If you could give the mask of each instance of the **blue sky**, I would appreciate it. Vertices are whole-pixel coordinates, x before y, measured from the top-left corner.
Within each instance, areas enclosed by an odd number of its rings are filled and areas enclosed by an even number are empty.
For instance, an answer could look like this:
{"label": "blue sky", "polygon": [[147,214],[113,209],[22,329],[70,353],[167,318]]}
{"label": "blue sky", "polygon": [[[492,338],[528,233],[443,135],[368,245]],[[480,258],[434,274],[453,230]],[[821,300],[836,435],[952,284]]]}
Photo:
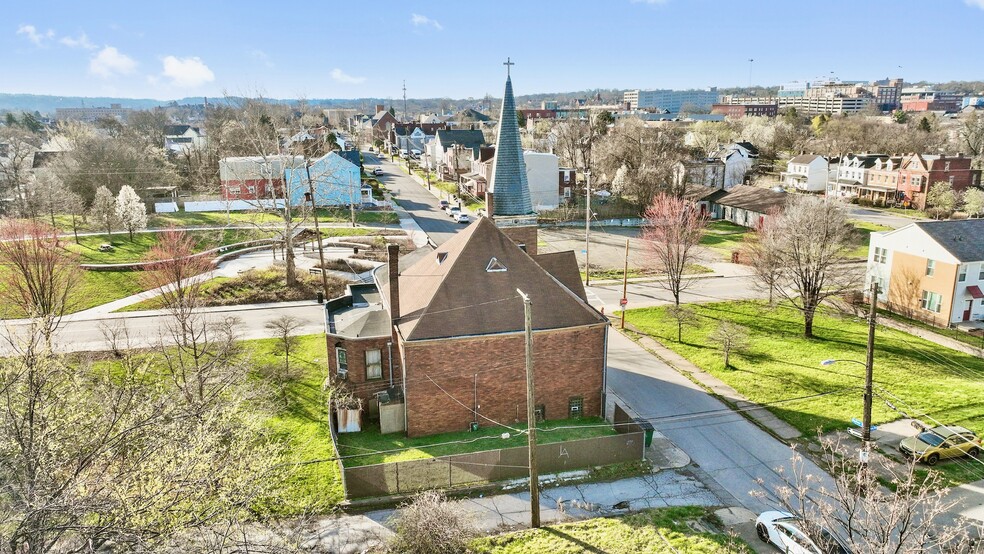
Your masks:
{"label": "blue sky", "polygon": [[516,94],[607,88],[677,88],[748,85],[749,71],[754,84],[774,84],[831,75],[850,81],[900,75],[910,81],[984,80],[981,33],[984,28],[984,0],[595,0],[591,1],[495,0],[490,2],[357,0],[296,1],[277,8],[278,2],[179,0],[164,2],[90,0],[79,2],[34,0],[7,4],[0,22],[0,92],[171,99],[194,95],[259,94],[274,97],[339,98],[367,97],[400,98],[405,78],[409,97],[477,97],[501,94],[505,57],[511,56]]}

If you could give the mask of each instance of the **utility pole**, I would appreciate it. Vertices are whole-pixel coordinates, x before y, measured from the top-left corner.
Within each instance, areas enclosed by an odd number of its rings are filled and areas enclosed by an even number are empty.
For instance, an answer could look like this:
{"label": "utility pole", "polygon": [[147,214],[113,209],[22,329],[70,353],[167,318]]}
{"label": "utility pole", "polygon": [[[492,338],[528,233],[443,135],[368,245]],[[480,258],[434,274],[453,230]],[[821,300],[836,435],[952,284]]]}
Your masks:
{"label": "utility pole", "polygon": [[524,301],[526,361],[527,385],[528,448],[529,454],[529,475],[531,510],[531,528],[540,528],[539,493],[539,485],[536,458],[536,430],[533,361],[532,305],[530,297],[517,288],[517,291]]}
{"label": "utility pole", "polygon": [[590,286],[590,266],[589,257],[590,243],[589,239],[591,215],[591,175],[590,170],[586,170],[586,208],[585,219],[586,223],[585,246],[585,286]]}
{"label": "utility pole", "polygon": [[320,264],[320,271],[323,290],[323,298],[325,301],[329,300],[328,295],[328,285],[325,267],[322,236],[320,231],[315,196],[315,191],[311,177],[310,166],[310,160],[305,159],[305,163],[309,188],[309,193],[314,221],[314,225],[317,238],[319,260]]}
{"label": "utility pole", "polygon": [[625,329],[625,312],[627,308],[627,276],[628,264],[629,240],[627,237],[625,247],[625,256],[623,276],[623,292],[620,303],[621,307],[621,312],[620,329]]}
{"label": "utility pole", "polygon": [[873,368],[874,348],[877,308],[877,299],[879,287],[877,282],[873,277],[871,287],[871,294],[870,308],[868,320],[868,339],[867,344],[865,385],[864,394],[862,439],[863,443],[863,447],[866,451],[869,447],[871,431],[871,418],[873,394]]}
{"label": "utility pole", "polygon": [[403,86],[402,90],[403,90],[404,113],[404,122],[406,123],[410,122],[407,110],[407,103],[406,90],[405,79],[403,82]]}

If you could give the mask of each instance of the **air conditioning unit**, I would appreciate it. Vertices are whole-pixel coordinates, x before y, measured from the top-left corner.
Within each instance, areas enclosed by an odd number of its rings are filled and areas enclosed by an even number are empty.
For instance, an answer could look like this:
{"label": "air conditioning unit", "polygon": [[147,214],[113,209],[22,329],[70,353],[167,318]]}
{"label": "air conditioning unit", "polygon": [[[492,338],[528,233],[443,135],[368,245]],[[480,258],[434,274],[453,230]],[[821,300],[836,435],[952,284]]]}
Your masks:
{"label": "air conditioning unit", "polygon": [[347,380],[347,369],[345,370],[339,370],[337,373],[337,378],[340,380]]}

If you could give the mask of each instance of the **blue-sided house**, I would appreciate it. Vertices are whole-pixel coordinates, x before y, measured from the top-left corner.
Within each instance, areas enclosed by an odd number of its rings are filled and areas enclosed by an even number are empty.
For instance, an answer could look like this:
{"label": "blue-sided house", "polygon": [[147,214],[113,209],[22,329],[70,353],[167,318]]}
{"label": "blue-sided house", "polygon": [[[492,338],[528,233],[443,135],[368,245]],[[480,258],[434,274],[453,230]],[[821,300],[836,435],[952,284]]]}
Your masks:
{"label": "blue-sided house", "polygon": [[309,202],[306,195],[313,187],[316,206],[338,206],[361,203],[361,172],[359,166],[346,159],[334,151],[310,162],[309,170],[311,183],[309,188],[308,171],[303,163],[293,164],[285,170],[285,181],[292,205],[299,205]]}

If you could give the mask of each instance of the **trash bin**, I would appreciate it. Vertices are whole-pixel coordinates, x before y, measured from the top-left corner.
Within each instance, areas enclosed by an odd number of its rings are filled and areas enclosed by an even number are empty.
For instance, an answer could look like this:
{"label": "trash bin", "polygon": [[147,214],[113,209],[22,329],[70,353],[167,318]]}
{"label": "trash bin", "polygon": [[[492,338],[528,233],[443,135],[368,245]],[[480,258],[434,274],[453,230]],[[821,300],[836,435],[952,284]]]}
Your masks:
{"label": "trash bin", "polygon": [[731,259],[731,263],[735,264],[739,263],[740,255],[739,251],[733,251],[732,254]]}
{"label": "trash bin", "polygon": [[645,448],[651,447],[654,433],[654,428],[650,422],[646,420],[637,418],[635,421],[643,430],[645,439],[644,440]]}
{"label": "trash bin", "polygon": [[471,422],[470,425],[470,431],[474,432],[478,431],[479,427],[479,423],[477,422]]}
{"label": "trash bin", "polygon": [[323,304],[324,302],[324,293],[322,292],[318,292],[317,295],[317,301],[319,304]]}

